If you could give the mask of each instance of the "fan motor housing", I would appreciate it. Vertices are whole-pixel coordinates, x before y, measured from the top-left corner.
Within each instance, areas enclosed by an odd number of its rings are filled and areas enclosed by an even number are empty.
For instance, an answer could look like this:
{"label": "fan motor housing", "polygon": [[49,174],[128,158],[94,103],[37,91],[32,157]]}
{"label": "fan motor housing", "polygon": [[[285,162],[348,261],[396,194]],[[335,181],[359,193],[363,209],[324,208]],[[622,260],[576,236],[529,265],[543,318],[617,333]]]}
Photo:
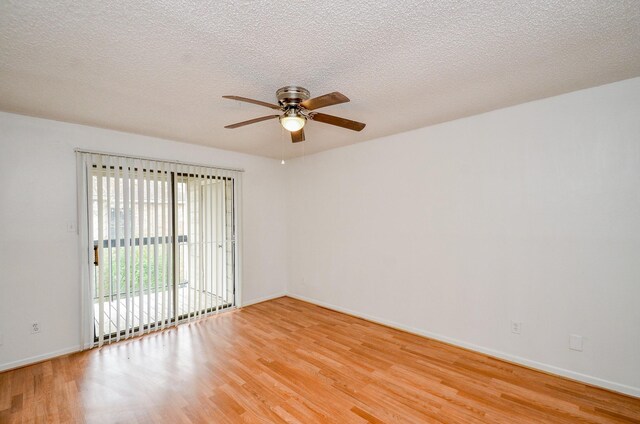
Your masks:
{"label": "fan motor housing", "polygon": [[280,104],[284,106],[297,106],[304,101],[310,99],[310,94],[308,90],[302,87],[294,86],[286,86],[281,88],[276,91],[276,96]]}

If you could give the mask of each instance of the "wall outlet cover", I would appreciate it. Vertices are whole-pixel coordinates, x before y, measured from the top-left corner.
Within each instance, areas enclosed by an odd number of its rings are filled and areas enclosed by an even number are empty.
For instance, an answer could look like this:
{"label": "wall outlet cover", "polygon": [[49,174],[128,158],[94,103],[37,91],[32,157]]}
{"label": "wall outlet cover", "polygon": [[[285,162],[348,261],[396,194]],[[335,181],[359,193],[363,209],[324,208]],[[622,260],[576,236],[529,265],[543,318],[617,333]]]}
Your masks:
{"label": "wall outlet cover", "polygon": [[522,322],[515,321],[511,321],[511,332],[515,334],[521,334],[522,328]]}
{"label": "wall outlet cover", "polygon": [[579,335],[571,334],[570,333],[569,340],[569,349],[576,351],[583,351],[583,337]]}

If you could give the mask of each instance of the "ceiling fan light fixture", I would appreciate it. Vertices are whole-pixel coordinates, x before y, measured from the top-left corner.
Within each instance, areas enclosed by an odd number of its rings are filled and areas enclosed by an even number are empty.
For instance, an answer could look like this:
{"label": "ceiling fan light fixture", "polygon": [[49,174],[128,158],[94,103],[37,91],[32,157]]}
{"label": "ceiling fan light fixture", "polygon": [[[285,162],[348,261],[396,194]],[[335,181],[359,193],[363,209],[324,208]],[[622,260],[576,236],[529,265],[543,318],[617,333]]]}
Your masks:
{"label": "ceiling fan light fixture", "polygon": [[299,115],[295,110],[291,110],[286,112],[285,114],[280,117],[280,122],[283,127],[287,130],[291,132],[295,132],[301,130],[304,126],[307,120],[303,116]]}
{"label": "ceiling fan light fixture", "polygon": [[225,128],[233,129],[261,122],[278,118],[282,127],[290,132],[291,142],[296,143],[305,141],[304,127],[307,120],[311,120],[359,132],[365,128],[365,124],[340,117],[317,112],[314,110],[325,107],[345,103],[351,101],[346,96],[336,91],[312,99],[308,90],[298,86],[285,86],[276,91],[277,104],[262,101],[244,97],[227,95],[221,97],[258,105],[283,112],[283,115],[272,114],[225,126]]}

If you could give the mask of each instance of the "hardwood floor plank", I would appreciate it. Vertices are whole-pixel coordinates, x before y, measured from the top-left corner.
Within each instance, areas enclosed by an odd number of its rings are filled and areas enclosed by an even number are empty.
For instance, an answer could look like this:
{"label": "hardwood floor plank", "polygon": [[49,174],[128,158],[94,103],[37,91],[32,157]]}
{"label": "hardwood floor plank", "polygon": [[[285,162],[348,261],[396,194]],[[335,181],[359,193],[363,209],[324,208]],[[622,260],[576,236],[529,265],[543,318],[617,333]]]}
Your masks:
{"label": "hardwood floor plank", "polygon": [[117,423],[348,423],[640,423],[640,400],[508,363],[500,360],[284,297],[97,349],[66,356],[0,374],[0,423]]}

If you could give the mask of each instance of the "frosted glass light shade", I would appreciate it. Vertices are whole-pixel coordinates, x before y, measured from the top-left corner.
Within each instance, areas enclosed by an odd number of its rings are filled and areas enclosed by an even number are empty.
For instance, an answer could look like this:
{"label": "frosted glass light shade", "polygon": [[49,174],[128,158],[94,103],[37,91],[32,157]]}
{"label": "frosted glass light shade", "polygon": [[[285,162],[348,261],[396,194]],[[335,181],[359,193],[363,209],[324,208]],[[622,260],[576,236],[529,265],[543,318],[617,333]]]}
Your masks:
{"label": "frosted glass light shade", "polygon": [[287,116],[285,115],[280,118],[281,125],[287,130],[291,132],[298,131],[304,127],[305,123],[305,118],[298,116]]}

